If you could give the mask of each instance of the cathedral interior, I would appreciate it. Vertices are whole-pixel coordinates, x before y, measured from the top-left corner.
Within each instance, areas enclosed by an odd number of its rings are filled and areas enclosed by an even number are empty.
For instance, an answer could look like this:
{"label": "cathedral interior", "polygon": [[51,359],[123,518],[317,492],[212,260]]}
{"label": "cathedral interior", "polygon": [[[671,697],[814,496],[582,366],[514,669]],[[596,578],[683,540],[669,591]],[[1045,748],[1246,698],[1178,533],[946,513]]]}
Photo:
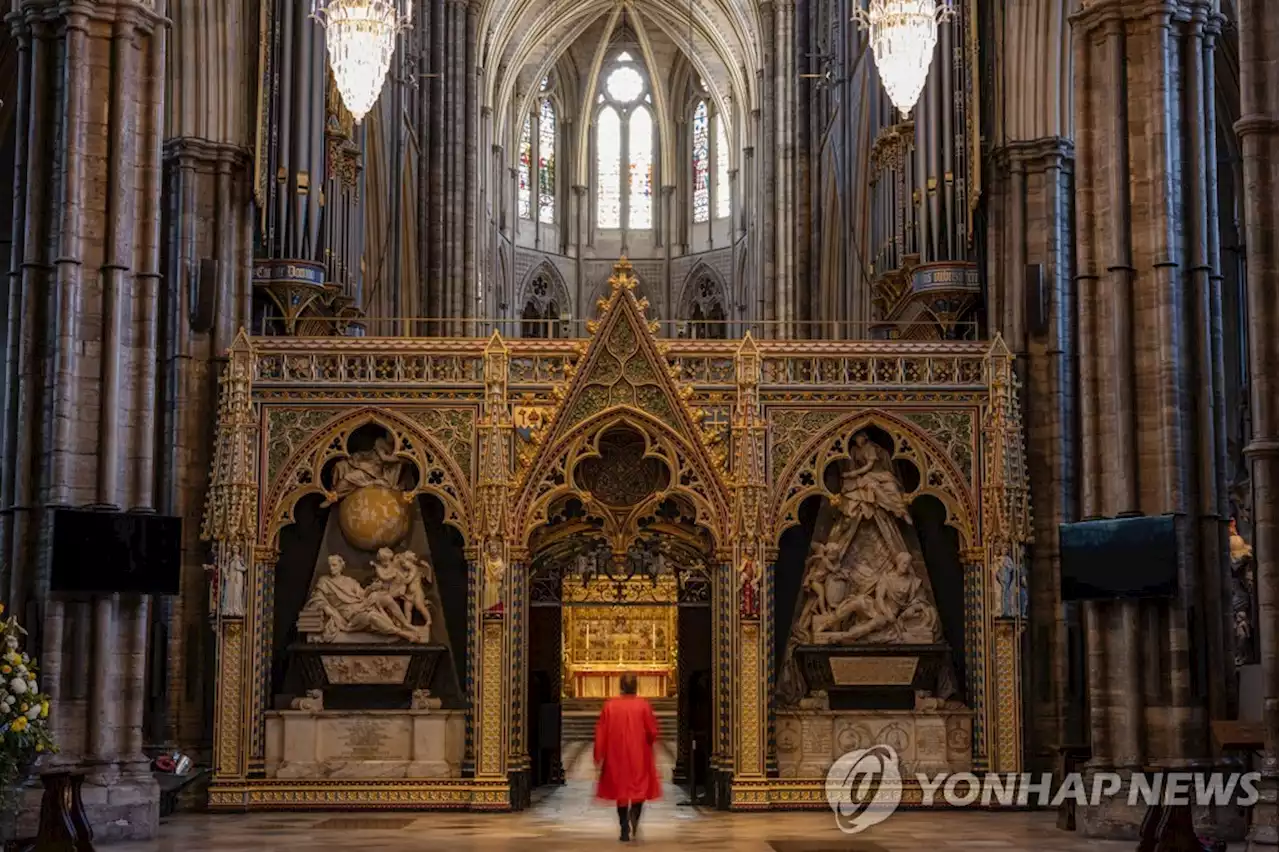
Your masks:
{"label": "cathedral interior", "polygon": [[[666,788],[644,835],[651,848],[793,852],[941,849],[1272,849],[1277,847],[1278,553],[1279,7],[1262,0],[11,0],[0,53],[0,242],[9,258],[0,305],[0,592],[8,657],[33,679],[0,686],[0,837],[13,849],[326,849],[576,850],[617,838],[610,809],[592,806],[592,740],[602,705],[632,676],[659,720],[656,760]],[[1140,775],[1258,772],[1256,802],[1187,808],[1109,801],[1037,808],[933,808],[917,773]],[[849,845],[829,781],[844,754],[887,746],[902,767],[901,812]]]}

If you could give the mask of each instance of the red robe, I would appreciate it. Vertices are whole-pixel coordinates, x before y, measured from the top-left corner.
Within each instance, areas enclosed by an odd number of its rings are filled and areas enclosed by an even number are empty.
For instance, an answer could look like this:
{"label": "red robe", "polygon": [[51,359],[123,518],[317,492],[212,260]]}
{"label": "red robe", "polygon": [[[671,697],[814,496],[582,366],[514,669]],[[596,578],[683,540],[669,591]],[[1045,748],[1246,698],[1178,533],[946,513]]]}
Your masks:
{"label": "red robe", "polygon": [[659,731],[656,716],[648,701],[639,697],[625,695],[609,699],[604,705],[596,727],[594,757],[600,772],[596,795],[599,799],[625,804],[654,800],[660,797],[661,791],[653,750]]}

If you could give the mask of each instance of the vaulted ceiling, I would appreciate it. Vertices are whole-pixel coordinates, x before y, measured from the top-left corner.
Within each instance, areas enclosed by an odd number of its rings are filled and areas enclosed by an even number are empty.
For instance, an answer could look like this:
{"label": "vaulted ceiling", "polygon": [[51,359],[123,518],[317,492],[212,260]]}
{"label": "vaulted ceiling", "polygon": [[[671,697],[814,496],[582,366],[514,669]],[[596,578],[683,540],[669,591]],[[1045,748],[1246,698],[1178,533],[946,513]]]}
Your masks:
{"label": "vaulted ceiling", "polygon": [[[584,112],[592,101],[597,73],[617,29],[625,26],[636,35],[645,65],[652,69],[664,68],[662,44],[674,45],[701,77],[717,105],[729,115],[743,115],[758,107],[757,72],[761,67],[762,25],[756,5],[746,0],[555,0],[486,0],[481,10],[479,63],[483,68],[481,104],[493,110],[498,139],[506,139],[511,132],[511,116],[519,114],[537,93],[541,80],[553,70],[571,48],[580,55],[583,39],[592,41],[589,66],[579,67],[581,84],[577,108],[570,107],[573,113]],[[663,100],[671,93],[655,90],[660,115],[665,111]],[[666,76],[654,73],[655,80]]]}

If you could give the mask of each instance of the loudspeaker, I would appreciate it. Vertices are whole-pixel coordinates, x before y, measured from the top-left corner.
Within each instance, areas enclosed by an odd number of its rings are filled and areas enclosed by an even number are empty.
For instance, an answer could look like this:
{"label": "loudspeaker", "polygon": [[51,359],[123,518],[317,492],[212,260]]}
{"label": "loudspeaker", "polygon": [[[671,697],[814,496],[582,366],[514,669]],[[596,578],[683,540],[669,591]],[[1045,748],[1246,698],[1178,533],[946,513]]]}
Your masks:
{"label": "loudspeaker", "polygon": [[1042,264],[1027,264],[1024,270],[1024,301],[1026,308],[1026,322],[1028,335],[1038,337],[1047,334],[1049,309],[1046,289],[1044,285],[1044,273]]}

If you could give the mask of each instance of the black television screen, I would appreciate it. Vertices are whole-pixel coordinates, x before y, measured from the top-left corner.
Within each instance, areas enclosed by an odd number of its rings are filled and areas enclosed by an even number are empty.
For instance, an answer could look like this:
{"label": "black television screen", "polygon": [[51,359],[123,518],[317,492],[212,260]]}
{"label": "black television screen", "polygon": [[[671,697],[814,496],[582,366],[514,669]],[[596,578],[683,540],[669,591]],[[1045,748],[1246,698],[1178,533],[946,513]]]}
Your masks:
{"label": "black television screen", "polygon": [[54,515],[51,578],[51,591],[62,593],[130,593],[160,595],[175,595],[179,593],[182,519],[178,517],[85,510],[59,509]]}
{"label": "black television screen", "polygon": [[1064,524],[1059,527],[1062,599],[1067,601],[1078,600],[1159,597],[1171,597],[1177,594],[1177,536],[1174,515],[1161,515],[1106,519]]}

